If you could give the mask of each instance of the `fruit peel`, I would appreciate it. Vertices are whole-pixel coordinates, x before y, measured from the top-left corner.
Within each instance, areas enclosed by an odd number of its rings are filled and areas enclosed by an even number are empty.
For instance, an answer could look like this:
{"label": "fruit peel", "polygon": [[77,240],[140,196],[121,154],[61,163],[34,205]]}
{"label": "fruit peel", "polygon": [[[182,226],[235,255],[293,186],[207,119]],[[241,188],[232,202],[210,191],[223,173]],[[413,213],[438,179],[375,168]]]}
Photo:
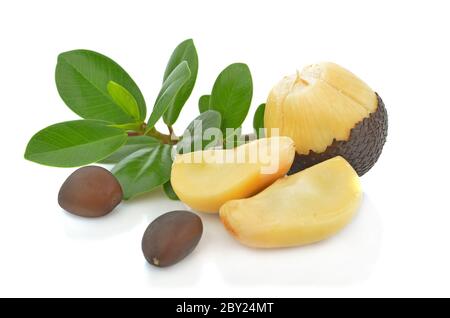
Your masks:
{"label": "fruit peel", "polygon": [[369,86],[354,74],[335,63],[325,62],[305,67],[301,72],[284,78],[272,88],[265,107],[264,122],[268,137],[275,133],[271,129],[278,128],[278,134],[284,136],[290,136],[296,144],[296,157],[289,173],[294,173],[322,161],[338,155],[344,156],[352,165],[360,176],[367,172],[375,163],[379,157],[386,139],[388,122],[386,109],[379,95],[374,92]]}
{"label": "fruit peel", "polygon": [[369,117],[363,119],[361,122],[357,123],[350,133],[350,138],[346,141],[340,141],[334,140],[332,144],[322,153],[311,151],[306,155],[296,153],[293,164],[288,174],[289,175],[308,168],[336,156],[342,156],[348,161],[360,176],[364,175],[367,172],[373,167],[381,155],[383,147],[386,141],[388,133],[388,115],[384,103],[379,95],[376,94],[378,102],[377,110],[369,115]]}

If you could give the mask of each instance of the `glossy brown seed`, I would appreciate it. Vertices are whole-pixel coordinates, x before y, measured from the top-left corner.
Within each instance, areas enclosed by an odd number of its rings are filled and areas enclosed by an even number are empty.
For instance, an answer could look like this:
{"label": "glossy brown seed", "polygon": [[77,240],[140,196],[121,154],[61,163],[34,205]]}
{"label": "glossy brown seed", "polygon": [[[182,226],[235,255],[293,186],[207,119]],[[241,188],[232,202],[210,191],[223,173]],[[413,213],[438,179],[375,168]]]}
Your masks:
{"label": "glossy brown seed", "polygon": [[142,243],[142,247],[143,253],[146,259],[150,264],[161,267],[169,266],[178,262],[191,253],[198,243],[202,235],[203,227],[200,217],[193,213],[188,211],[179,210],[166,213],[158,217],[148,226],[143,236]]}
{"label": "glossy brown seed", "polygon": [[101,167],[95,166],[86,166],[78,169],[68,177],[61,187],[58,197],[58,204],[65,210],[76,215],[86,217],[98,217],[106,215],[114,209],[122,200],[123,195],[121,186],[115,177],[107,170]]}

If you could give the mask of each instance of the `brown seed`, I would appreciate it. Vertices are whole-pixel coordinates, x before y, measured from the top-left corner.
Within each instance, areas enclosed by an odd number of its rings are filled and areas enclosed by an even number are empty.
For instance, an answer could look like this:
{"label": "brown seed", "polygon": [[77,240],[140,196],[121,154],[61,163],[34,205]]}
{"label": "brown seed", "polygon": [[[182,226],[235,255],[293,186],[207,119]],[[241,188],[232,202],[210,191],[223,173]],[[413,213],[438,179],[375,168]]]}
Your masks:
{"label": "brown seed", "polygon": [[121,186],[115,177],[107,170],[101,167],[95,166],[86,166],[78,169],[68,177],[61,187],[58,197],[58,204],[65,210],[76,215],[86,217],[98,217],[106,215],[114,209],[122,200],[123,195]]}
{"label": "brown seed", "polygon": [[164,267],[172,265],[178,262],[191,253],[198,243],[202,235],[203,227],[200,217],[193,213],[188,211],[179,210],[166,213],[155,219],[147,228],[143,236],[142,243],[142,250],[146,260],[151,264],[160,267]]}

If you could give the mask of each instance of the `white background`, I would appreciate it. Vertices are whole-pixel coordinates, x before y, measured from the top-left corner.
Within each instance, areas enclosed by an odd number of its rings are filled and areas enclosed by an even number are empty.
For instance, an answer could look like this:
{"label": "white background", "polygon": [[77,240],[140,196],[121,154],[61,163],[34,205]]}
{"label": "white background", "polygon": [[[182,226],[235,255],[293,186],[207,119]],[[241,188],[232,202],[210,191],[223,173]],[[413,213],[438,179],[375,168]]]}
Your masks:
{"label": "white background", "polygon": [[[0,123],[2,128],[0,234],[0,296],[272,296],[450,296],[450,255],[449,161],[450,25],[448,1],[202,1],[24,1],[1,1],[0,8]],[[46,167],[23,160],[26,142],[38,130],[53,123],[77,118],[59,98],[53,81],[57,54],[71,49],[84,48],[102,52],[120,63],[138,83],[150,109],[157,94],[168,57],[178,42],[193,37],[199,54],[200,67],[197,84],[175,128],[178,134],[197,113],[197,98],[210,91],[215,77],[228,64],[239,61],[247,63],[252,71],[255,89],[251,115],[257,105],[265,100],[270,89],[279,79],[310,63],[326,60],[337,62],[360,76],[383,97],[389,113],[389,139],[377,165],[362,178],[364,202],[354,222],[332,239],[308,247],[265,251],[245,248],[231,238],[215,216],[203,216],[205,234],[194,253],[173,268],[159,269],[146,264],[140,249],[141,236],[149,223],[162,212],[183,207],[181,203],[170,201],[157,191],[121,205],[112,214],[100,219],[88,220],[68,215],[59,208],[56,198],[60,185],[72,170]]]}

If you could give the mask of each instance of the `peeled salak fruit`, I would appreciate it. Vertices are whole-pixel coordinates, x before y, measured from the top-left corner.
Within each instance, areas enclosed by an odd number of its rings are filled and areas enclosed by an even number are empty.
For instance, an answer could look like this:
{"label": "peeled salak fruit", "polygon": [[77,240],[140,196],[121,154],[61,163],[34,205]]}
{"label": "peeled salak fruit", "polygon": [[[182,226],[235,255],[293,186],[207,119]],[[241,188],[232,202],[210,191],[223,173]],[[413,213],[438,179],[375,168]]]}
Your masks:
{"label": "peeled salak fruit", "polygon": [[245,198],[254,195],[287,173],[293,161],[295,153],[294,143],[290,137],[272,137],[259,139],[232,149],[215,149],[193,152],[177,156],[174,161],[171,174],[171,184],[179,199],[195,210],[203,212],[218,212],[220,207],[229,200]]}
{"label": "peeled salak fruit", "polygon": [[[267,130],[267,137],[276,134],[292,137],[296,146],[296,156],[290,174],[301,170],[323,161],[339,155],[343,157],[350,163],[360,176],[367,172],[377,161],[382,151],[387,135],[388,123],[387,114],[383,101],[367,84],[350,72],[337,64],[326,62],[305,67],[301,72],[284,78],[271,90],[265,108],[264,125]],[[279,131],[271,131],[275,127]]]}
{"label": "peeled salak fruit", "polygon": [[280,179],[255,196],[245,199],[228,201],[220,208],[220,217],[227,230],[238,240],[243,244],[251,247],[270,248],[303,245],[320,241],[331,236],[348,224],[359,207],[362,194],[358,175],[346,160],[341,157],[335,157],[295,174]]}

